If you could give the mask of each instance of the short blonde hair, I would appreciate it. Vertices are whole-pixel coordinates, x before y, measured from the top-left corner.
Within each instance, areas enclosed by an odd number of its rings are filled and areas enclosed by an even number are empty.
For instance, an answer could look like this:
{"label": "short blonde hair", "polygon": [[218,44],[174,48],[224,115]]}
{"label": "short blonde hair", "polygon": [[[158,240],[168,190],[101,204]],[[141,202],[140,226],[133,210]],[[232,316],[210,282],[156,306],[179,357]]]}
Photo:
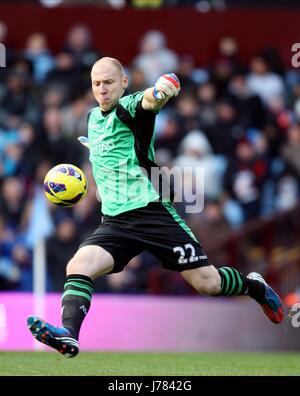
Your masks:
{"label": "short blonde hair", "polygon": [[97,64],[105,62],[111,62],[118,70],[121,74],[122,76],[126,76],[125,75],[124,69],[120,61],[114,58],[108,57],[102,57],[101,59],[97,60],[94,64],[92,68],[92,71],[97,65]]}

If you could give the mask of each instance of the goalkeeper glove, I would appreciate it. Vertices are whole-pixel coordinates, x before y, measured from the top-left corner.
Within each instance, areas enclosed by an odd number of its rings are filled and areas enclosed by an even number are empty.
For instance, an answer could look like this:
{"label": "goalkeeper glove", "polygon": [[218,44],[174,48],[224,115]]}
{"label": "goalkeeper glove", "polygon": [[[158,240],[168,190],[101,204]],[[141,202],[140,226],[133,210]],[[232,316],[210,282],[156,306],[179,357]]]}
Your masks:
{"label": "goalkeeper glove", "polygon": [[153,96],[156,100],[160,101],[165,99],[166,97],[171,98],[175,96],[177,96],[180,91],[180,84],[179,80],[175,74],[173,73],[169,73],[171,74],[165,74],[160,77],[159,78],[155,84],[153,90]]}
{"label": "goalkeeper glove", "polygon": [[79,136],[77,139],[80,143],[89,149],[89,142],[87,137],[83,136]]}

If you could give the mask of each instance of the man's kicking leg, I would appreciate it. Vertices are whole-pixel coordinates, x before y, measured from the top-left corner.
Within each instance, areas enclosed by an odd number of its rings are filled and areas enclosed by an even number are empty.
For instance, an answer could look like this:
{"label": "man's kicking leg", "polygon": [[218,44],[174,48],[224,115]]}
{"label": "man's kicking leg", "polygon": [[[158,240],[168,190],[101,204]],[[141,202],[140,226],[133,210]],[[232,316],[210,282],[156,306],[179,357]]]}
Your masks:
{"label": "man's kicking leg", "polygon": [[81,325],[90,307],[93,290],[93,279],[109,272],[113,269],[114,261],[110,253],[100,247],[95,245],[81,247],[67,265],[67,276],[62,299],[62,321],[63,327],[56,327],[35,316],[29,316],[27,322],[29,329],[34,337],[39,341],[57,350],[67,357],[73,357],[77,355],[79,351],[79,347],[78,338]]}
{"label": "man's kicking leg", "polygon": [[199,293],[214,296],[248,295],[260,304],[264,312],[272,322],[277,324],[281,323],[284,317],[284,312],[282,303],[280,298],[276,293],[266,282],[261,275],[255,272],[250,273],[247,277],[232,267],[222,267],[218,269],[211,265],[194,269],[182,271],[181,273],[185,280],[193,286]]}

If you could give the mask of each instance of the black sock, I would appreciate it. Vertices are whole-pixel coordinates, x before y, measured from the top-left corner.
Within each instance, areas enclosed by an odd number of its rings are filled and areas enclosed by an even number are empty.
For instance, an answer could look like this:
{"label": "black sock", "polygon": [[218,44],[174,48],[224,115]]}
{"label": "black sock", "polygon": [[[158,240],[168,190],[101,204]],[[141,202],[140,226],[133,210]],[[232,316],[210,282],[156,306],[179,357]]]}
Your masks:
{"label": "black sock", "polygon": [[265,295],[265,288],[261,282],[247,278],[242,273],[231,267],[222,267],[218,269],[218,271],[221,277],[221,291],[219,295],[228,295],[226,296],[235,295],[248,295],[252,298],[261,303]]}
{"label": "black sock", "polygon": [[246,278],[247,280],[247,284],[248,290],[247,295],[254,299],[258,302],[261,303],[264,299],[266,291],[266,290],[263,284],[257,280]]}
{"label": "black sock", "polygon": [[69,330],[73,334],[76,339],[78,339],[80,328],[83,321],[90,307],[93,290],[93,282],[89,276],[72,274],[72,275],[67,276],[63,294],[62,299],[62,320],[63,326]]}

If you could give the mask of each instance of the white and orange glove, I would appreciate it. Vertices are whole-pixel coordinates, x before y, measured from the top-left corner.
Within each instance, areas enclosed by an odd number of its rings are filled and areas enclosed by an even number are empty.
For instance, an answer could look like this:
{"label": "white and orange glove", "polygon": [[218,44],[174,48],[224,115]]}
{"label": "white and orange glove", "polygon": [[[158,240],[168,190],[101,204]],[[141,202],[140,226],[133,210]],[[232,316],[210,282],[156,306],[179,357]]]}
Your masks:
{"label": "white and orange glove", "polygon": [[171,98],[177,96],[180,91],[180,83],[178,77],[173,73],[169,73],[171,74],[165,74],[160,77],[159,78],[155,84],[153,90],[153,96],[156,100],[160,101],[165,99],[166,97]]}

